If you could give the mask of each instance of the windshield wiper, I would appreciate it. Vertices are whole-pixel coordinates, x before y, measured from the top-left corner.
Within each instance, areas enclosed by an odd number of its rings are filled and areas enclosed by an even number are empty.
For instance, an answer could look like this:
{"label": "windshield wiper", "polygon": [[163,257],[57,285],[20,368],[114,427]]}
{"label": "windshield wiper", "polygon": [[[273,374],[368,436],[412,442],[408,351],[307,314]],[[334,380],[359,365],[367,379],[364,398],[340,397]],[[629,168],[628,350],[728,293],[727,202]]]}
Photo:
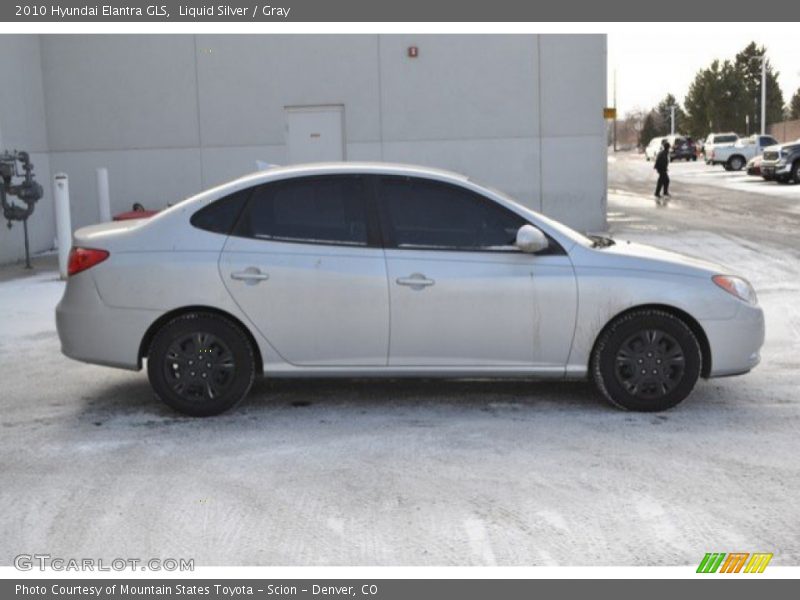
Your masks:
{"label": "windshield wiper", "polygon": [[593,241],[592,246],[594,248],[603,248],[613,246],[616,242],[612,238],[604,236],[593,235],[588,237]]}

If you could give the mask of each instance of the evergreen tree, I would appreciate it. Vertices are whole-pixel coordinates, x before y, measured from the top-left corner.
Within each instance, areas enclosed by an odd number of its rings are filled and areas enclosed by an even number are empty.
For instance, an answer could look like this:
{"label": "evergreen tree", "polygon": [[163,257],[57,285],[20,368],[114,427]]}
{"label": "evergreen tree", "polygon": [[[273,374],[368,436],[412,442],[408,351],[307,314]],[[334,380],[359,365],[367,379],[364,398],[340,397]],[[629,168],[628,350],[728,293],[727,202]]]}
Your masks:
{"label": "evergreen tree", "polygon": [[661,135],[659,128],[656,122],[657,118],[657,115],[653,110],[645,116],[639,136],[639,145],[642,147],[646,147],[652,139]]}
{"label": "evergreen tree", "polygon": [[672,94],[668,94],[657,106],[655,110],[659,117],[659,135],[665,136],[671,134],[671,106],[676,106],[675,115],[675,134],[681,134],[686,120],[686,115],[680,105]]}
{"label": "evergreen tree", "polygon": [[[749,124],[750,133],[760,131],[761,95],[761,57],[767,50],[751,42],[731,61],[714,60],[709,67],[698,72],[690,87],[684,102],[687,113],[686,130],[695,137],[702,137],[711,132],[721,132],[732,131],[745,134]],[[766,65],[767,95],[766,119],[768,124],[782,120],[784,100],[778,81],[778,74],[767,59]]]}
{"label": "evergreen tree", "polygon": [[[742,107],[744,114],[750,116],[750,132],[757,132],[761,130],[761,58],[766,52],[766,48],[756,46],[755,42],[751,42],[735,57],[735,68],[741,77],[743,90]],[[766,86],[767,90],[766,117],[767,124],[778,122],[782,120],[784,102],[783,95],[778,83],[778,73],[774,71],[768,59],[766,65]]]}

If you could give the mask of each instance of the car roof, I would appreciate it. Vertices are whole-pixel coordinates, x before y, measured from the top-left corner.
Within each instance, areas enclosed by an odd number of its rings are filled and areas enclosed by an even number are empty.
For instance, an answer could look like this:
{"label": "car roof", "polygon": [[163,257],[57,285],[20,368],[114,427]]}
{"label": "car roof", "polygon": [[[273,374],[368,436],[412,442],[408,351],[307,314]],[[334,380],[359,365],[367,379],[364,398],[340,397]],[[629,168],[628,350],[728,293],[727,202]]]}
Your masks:
{"label": "car roof", "polygon": [[417,165],[398,163],[359,161],[352,162],[328,162],[310,163],[282,166],[275,166],[248,174],[229,182],[223,185],[239,187],[239,184],[253,185],[266,181],[303,176],[334,174],[375,174],[409,176],[438,179],[468,181],[468,177],[462,174],[438,168]]}

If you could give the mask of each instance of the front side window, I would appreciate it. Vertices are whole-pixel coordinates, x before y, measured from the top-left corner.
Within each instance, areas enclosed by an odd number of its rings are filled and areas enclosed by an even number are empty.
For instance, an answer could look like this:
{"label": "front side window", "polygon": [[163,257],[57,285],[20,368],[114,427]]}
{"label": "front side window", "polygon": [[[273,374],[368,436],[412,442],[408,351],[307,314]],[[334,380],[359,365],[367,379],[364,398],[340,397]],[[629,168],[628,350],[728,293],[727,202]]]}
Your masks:
{"label": "front side window", "polygon": [[527,222],[524,218],[480,195],[464,188],[437,181],[402,177],[382,177],[380,183],[379,192],[387,223],[389,242],[400,248],[423,248],[483,251],[492,250],[513,250],[518,229]]}
{"label": "front side window", "polygon": [[364,181],[361,177],[340,175],[311,177],[281,181],[265,184],[256,188],[237,225],[236,234],[240,236],[279,241],[366,246],[368,241],[367,224],[367,200]]}

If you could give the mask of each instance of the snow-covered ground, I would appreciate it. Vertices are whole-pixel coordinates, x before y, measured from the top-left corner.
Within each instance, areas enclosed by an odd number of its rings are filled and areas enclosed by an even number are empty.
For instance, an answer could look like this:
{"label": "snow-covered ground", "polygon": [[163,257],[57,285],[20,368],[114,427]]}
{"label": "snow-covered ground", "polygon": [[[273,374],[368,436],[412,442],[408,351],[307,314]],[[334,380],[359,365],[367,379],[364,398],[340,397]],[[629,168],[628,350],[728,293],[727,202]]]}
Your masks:
{"label": "snow-covered ground", "polygon": [[144,375],[76,363],[61,356],[52,316],[63,285],[50,271],[0,282],[0,564],[8,565],[16,554],[45,552],[58,556],[195,558],[197,565],[259,564],[428,565],[696,565],[707,551],[774,551],[774,564],[800,564],[800,380],[800,263],[796,249],[758,242],[696,220],[693,211],[677,201],[667,209],[656,209],[644,195],[616,194],[609,199],[613,234],[728,263],[754,282],[768,318],[763,364],[747,376],[701,382],[687,402],[662,415],[626,413],[607,407],[590,385],[581,383],[388,381],[260,381],[247,402],[232,413],[204,421],[177,416],[154,399]]}

